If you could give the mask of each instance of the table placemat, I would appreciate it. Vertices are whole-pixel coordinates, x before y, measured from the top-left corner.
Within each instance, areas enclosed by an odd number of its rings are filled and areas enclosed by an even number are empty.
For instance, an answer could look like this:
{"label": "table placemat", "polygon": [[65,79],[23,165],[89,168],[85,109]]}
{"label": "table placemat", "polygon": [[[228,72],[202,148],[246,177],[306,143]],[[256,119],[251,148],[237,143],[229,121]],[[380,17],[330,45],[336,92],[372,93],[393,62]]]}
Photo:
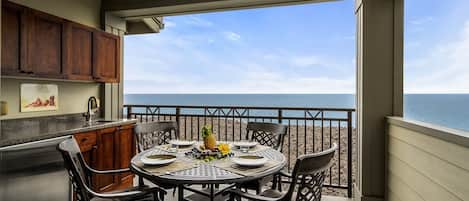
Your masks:
{"label": "table placemat", "polygon": [[174,162],[167,165],[157,165],[159,166],[147,165],[143,164],[140,160],[134,163],[139,167],[140,167],[146,171],[151,173],[154,175],[158,176],[171,173],[189,169],[196,167],[197,167],[197,164],[194,164],[186,162],[187,161],[182,161],[178,159],[179,160],[174,161]]}
{"label": "table placemat", "polygon": [[230,160],[224,160],[213,164],[214,166],[231,172],[237,174],[245,176],[251,176],[264,171],[271,169],[280,164],[280,162],[275,160],[268,160],[268,162],[262,166],[258,167],[245,167],[235,164]]}

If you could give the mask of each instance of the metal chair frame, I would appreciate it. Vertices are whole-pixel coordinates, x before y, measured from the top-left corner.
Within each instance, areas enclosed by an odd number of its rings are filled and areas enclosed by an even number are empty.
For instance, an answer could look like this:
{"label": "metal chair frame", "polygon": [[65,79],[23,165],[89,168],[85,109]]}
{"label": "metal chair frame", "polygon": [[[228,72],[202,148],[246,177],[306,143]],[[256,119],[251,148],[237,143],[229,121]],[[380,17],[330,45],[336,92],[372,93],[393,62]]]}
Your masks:
{"label": "metal chair frame", "polygon": [[139,186],[135,189],[126,191],[107,193],[100,193],[93,190],[91,186],[91,180],[92,174],[112,174],[125,173],[131,170],[127,168],[114,170],[96,170],[88,166],[83,157],[74,137],[72,137],[60,143],[57,148],[62,155],[65,163],[65,167],[67,170],[75,192],[77,201],[90,201],[96,198],[115,200],[127,199],[138,200],[146,200],[152,196],[151,200],[158,201],[163,200],[166,193],[166,191],[158,187],[149,188],[145,186]]}
{"label": "metal chair frame", "polygon": [[[256,201],[293,201],[291,200],[300,201],[321,201],[322,189],[327,170],[331,167],[334,156],[337,149],[337,144],[333,144],[330,149],[317,153],[309,154],[300,156],[296,161],[292,174],[282,173],[280,175],[291,178],[291,183],[287,192],[283,194],[277,191],[271,189],[264,192],[259,195],[255,195],[244,192],[239,189],[233,189],[229,190],[230,196],[230,200],[234,200],[236,198],[243,198]],[[268,196],[274,194],[278,197]],[[298,191],[295,191],[296,187]]]}
{"label": "metal chair frame", "polygon": [[247,126],[246,139],[247,140],[255,141],[262,145],[269,146],[281,152],[282,152],[284,139],[287,133],[288,126],[282,124],[258,122],[248,122]]}

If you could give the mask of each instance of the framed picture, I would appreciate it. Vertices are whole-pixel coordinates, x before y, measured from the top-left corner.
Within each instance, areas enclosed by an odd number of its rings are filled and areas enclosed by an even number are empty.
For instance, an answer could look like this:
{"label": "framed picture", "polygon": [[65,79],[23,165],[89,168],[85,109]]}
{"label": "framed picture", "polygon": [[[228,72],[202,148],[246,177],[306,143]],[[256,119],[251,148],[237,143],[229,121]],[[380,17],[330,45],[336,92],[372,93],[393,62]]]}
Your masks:
{"label": "framed picture", "polygon": [[22,112],[28,112],[45,111],[58,110],[58,86],[54,84],[41,84],[23,83],[20,87],[20,99],[21,97],[20,110]]}

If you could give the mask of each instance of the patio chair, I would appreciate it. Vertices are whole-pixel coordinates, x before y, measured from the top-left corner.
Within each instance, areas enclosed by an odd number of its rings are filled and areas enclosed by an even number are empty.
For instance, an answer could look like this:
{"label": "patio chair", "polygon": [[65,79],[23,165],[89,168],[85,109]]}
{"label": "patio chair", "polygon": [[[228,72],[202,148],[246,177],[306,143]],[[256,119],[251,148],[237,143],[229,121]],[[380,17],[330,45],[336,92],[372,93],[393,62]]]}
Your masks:
{"label": "patio chair", "polygon": [[129,189],[118,191],[114,191],[107,193],[99,193],[93,190],[91,186],[91,178],[92,174],[115,174],[129,172],[129,169],[107,170],[104,171],[100,170],[95,170],[87,165],[81,153],[78,145],[73,137],[60,143],[57,148],[61,153],[63,157],[65,165],[72,183],[74,192],[76,192],[76,201],[122,201],[126,200],[145,201],[156,201],[163,200],[166,193],[166,191],[158,187],[154,187],[150,188],[146,186],[139,186]]}
{"label": "patio chair", "polygon": [[140,123],[135,126],[134,131],[136,137],[137,147],[139,152],[141,152],[159,145],[169,144],[170,140],[178,139],[179,135],[177,122],[173,121],[167,121],[163,122],[158,122]]}
{"label": "patio chair", "polygon": [[287,130],[288,126],[282,124],[257,122],[248,122],[246,136],[246,140],[255,141],[262,145],[269,146],[281,152],[283,148],[283,143],[286,133],[287,135]]}
{"label": "patio chair", "polygon": [[[179,138],[178,127],[177,122],[173,121],[162,121],[158,122],[154,122],[142,123],[137,124],[134,129],[134,132],[136,136],[136,141],[138,152],[144,151],[160,145],[169,144],[171,140]],[[170,184],[157,184],[161,187],[167,189],[173,189],[173,194],[175,194],[175,190],[177,186]],[[141,185],[145,184],[143,178],[139,176],[138,179],[139,184]]]}
{"label": "patio chair", "polygon": [[[251,141],[255,141],[262,145],[269,146],[281,152],[282,152],[283,148],[283,144],[285,136],[287,133],[288,126],[282,124],[268,123],[253,122],[249,122],[247,126],[246,139]],[[248,182],[241,184],[241,188],[255,190],[258,195],[261,191],[263,186],[270,182],[273,182],[275,186],[276,182],[274,182],[274,176],[268,176],[261,179]]]}
{"label": "patio chair", "polygon": [[267,190],[258,195],[255,195],[244,192],[239,189],[231,189],[227,192],[230,193],[230,200],[243,198],[256,201],[321,201],[322,189],[327,171],[332,164],[332,160],[337,150],[337,145],[333,144],[331,148],[318,153],[309,154],[300,156],[296,161],[292,174],[282,173],[281,174],[286,177],[291,178],[291,182],[288,191],[285,193],[272,189]]}
{"label": "patio chair", "polygon": [[[138,151],[141,152],[159,145],[169,144],[171,140],[175,139],[179,139],[179,131],[177,122],[173,121],[159,121],[161,122],[156,122],[140,123],[134,128],[134,132],[136,136],[137,144]],[[175,195],[177,186],[173,184],[165,183],[160,183],[157,185],[165,189],[173,189],[173,196]],[[143,185],[144,181],[142,177],[138,177],[139,184]],[[184,189],[192,189],[189,187],[184,185]]]}

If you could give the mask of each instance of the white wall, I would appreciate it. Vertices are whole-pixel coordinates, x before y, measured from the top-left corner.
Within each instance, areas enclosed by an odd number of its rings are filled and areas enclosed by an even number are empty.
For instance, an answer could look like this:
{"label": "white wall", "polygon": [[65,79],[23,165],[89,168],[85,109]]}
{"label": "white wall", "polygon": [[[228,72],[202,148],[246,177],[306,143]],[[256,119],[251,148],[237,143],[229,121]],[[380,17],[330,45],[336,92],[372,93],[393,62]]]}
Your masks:
{"label": "white wall", "polygon": [[386,170],[387,174],[387,200],[392,201],[436,201],[469,200],[469,134],[462,132],[434,126],[425,123],[405,121],[400,118],[393,118],[388,121],[388,137],[387,160]]}
{"label": "white wall", "polygon": [[[2,97],[0,99],[8,102],[8,115],[0,117],[3,119],[7,119],[31,117],[65,114],[83,113],[83,112],[87,111],[87,101],[90,96],[94,96],[99,97],[100,85],[95,83],[83,83],[59,81],[33,80],[2,78],[1,81],[1,93]],[[57,84],[59,91],[58,97],[59,109],[56,111],[32,112],[20,113],[20,83],[38,83]]]}

